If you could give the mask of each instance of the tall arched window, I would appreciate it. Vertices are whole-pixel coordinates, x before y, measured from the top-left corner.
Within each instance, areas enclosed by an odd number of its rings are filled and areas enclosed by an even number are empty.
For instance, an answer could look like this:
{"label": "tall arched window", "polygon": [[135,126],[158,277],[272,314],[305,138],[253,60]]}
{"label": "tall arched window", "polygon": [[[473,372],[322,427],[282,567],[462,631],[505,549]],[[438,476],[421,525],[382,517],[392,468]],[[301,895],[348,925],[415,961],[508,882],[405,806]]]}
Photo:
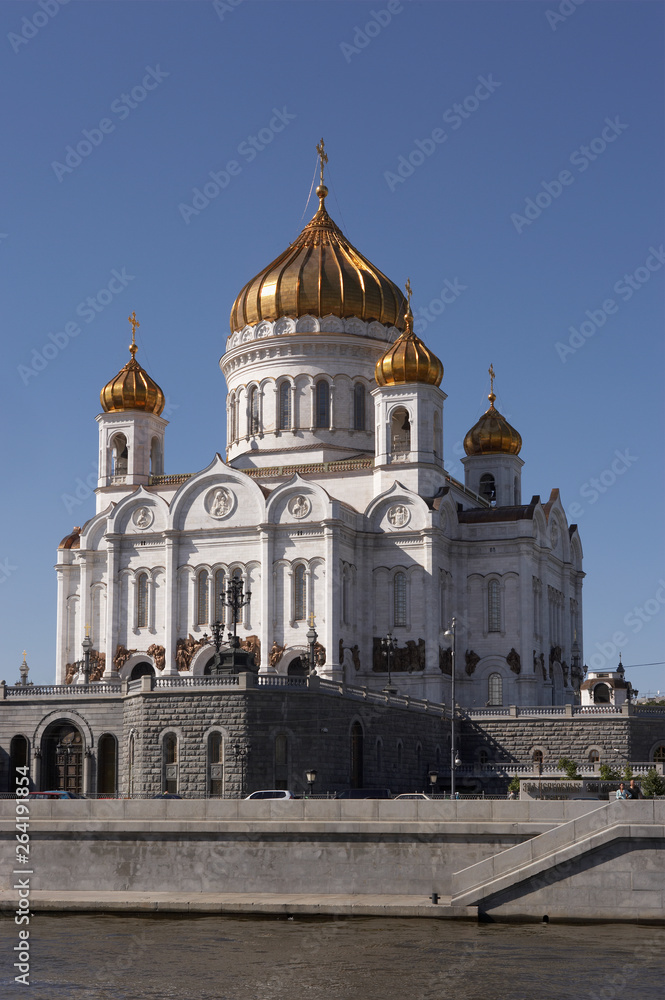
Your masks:
{"label": "tall arched window", "polygon": [[488,601],[488,632],[501,632],[500,588],[499,581],[493,580],[488,583],[487,597]]}
{"label": "tall arched window", "polygon": [[307,616],[306,613],[306,582],[305,567],[302,563],[295,568],[294,575],[294,620],[305,620]]}
{"label": "tall arched window", "polygon": [[611,700],[611,695],[609,685],[602,683],[595,685],[593,692],[593,700],[595,704],[609,704]]}
{"label": "tall arched window", "polygon": [[223,758],[223,745],[222,734],[219,732],[213,732],[208,737],[207,758],[208,756],[208,795],[211,797],[223,797],[224,791]]}
{"label": "tall arched window", "polygon": [[350,784],[352,788],[363,788],[363,730],[360,722],[356,721],[352,724],[350,738]]}
{"label": "tall arched window", "polygon": [[119,433],[114,436],[111,447],[111,474],[114,476],[126,476],[128,469],[128,451],[127,440],[124,434]]}
{"label": "tall arched window", "polygon": [[315,394],[315,427],[320,428],[328,428],[330,425],[330,388],[329,384],[325,379],[321,379],[316,383]]}
{"label": "tall arched window", "polygon": [[177,794],[178,788],[178,747],[176,734],[169,733],[164,737],[163,746],[163,790],[173,794]]}
{"label": "tall arched window", "polygon": [[249,410],[248,414],[249,420],[249,434],[254,435],[258,434],[260,429],[259,418],[259,395],[257,386],[253,386],[250,390],[249,397]]}
{"label": "tall arched window", "polygon": [[197,581],[197,605],[196,624],[200,625],[209,623],[209,575],[207,570],[203,570],[198,574]]}
{"label": "tall arched window", "polygon": [[151,442],[150,461],[150,472],[151,476],[163,475],[163,464],[160,440],[156,437],[153,437]]}
{"label": "tall arched window", "polygon": [[441,443],[441,426],[439,412],[435,410],[433,421],[433,453],[435,457],[441,457],[442,450]]}
{"label": "tall arched window", "polygon": [[353,426],[354,430],[365,430],[365,386],[361,383],[356,383],[354,390],[354,417]]}
{"label": "tall arched window", "polygon": [[653,762],[665,762],[665,744],[661,744],[656,747],[653,752]]}
{"label": "tall arched window", "polygon": [[342,622],[347,624],[349,621],[349,576],[348,569],[345,567],[342,572],[341,598]]}
{"label": "tall arched window", "polygon": [[393,622],[394,626],[407,626],[406,590],[406,574],[399,572],[395,574],[393,585]]}
{"label": "tall arched window", "polygon": [[411,426],[409,416],[407,410],[402,407],[398,407],[391,416],[390,438],[391,456],[392,461],[406,461],[411,450]]}
{"label": "tall arched window", "polygon": [[517,506],[520,502],[520,498],[519,481],[517,475],[514,478],[514,496],[513,503]]}
{"label": "tall arched window", "polygon": [[235,394],[232,394],[230,398],[229,410],[230,426],[229,440],[231,444],[237,440],[237,408]]}
{"label": "tall arched window", "polygon": [[495,479],[493,475],[489,473],[485,473],[480,477],[479,490],[480,495],[485,499],[490,502],[494,501],[496,498]]}
{"label": "tall arched window", "polygon": [[109,733],[105,733],[99,738],[97,760],[97,794],[114,796],[116,791],[117,759],[117,745],[115,736]]}
{"label": "tall arched window", "polygon": [[26,737],[22,735],[15,735],[12,739],[10,745],[10,770],[7,790],[11,793],[15,792],[17,779],[21,776],[16,772],[18,767],[28,767],[28,741]]}
{"label": "tall arched window", "polygon": [[278,426],[280,430],[290,430],[292,426],[292,391],[289,382],[283,382],[279,388],[279,405]]}
{"label": "tall arched window", "polygon": [[148,577],[147,573],[140,573],[137,582],[137,627],[148,627]]}
{"label": "tall arched window", "polygon": [[226,580],[224,570],[218,570],[215,575],[215,593],[214,597],[215,605],[215,620],[225,624],[225,614],[226,610],[225,597],[225,592]]}
{"label": "tall arched window", "polygon": [[488,679],[488,704],[491,706],[503,706],[503,683],[501,674],[497,673],[491,673]]}

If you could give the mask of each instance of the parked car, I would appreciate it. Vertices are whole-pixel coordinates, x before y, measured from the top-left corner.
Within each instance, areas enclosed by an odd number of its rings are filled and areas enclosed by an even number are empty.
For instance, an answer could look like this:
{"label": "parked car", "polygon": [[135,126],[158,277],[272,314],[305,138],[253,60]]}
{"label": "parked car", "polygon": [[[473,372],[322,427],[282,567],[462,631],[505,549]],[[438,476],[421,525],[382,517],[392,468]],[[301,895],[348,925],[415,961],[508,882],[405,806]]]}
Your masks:
{"label": "parked car", "polygon": [[295,799],[295,795],[289,790],[274,790],[258,790],[246,796],[246,800],[265,799]]}
{"label": "parked car", "polygon": [[151,797],[154,799],[183,799],[180,795],[175,793],[164,791],[165,792],[155,794]]}
{"label": "parked car", "polygon": [[385,799],[391,799],[391,794],[390,789],[384,788],[358,788],[354,789],[348,789],[337,793],[336,798],[341,799],[368,799],[372,798]]}
{"label": "parked car", "polygon": [[30,792],[28,797],[31,799],[45,799],[49,800],[60,799],[80,799],[86,797],[82,795],[71,791],[63,790],[48,790],[50,791]]}
{"label": "parked car", "polygon": [[396,800],[411,799],[419,800],[420,799],[425,800],[429,800],[431,797],[425,793],[403,793],[396,796]]}

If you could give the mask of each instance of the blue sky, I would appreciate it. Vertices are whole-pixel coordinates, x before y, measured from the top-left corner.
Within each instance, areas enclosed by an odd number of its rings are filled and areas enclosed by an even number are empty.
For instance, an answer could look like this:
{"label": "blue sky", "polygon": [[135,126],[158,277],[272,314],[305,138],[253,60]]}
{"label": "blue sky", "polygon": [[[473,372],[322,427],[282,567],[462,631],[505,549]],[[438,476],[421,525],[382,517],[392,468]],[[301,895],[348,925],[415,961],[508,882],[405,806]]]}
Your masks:
{"label": "blue sky", "polygon": [[[554,486],[581,533],[585,559],[585,660],[596,668],[613,666],[621,648],[625,664],[649,664],[664,659],[665,573],[663,566],[663,5],[656,2],[345,2],[207,2],[23,2],[0,6],[0,86],[4,95],[0,236],[3,339],[4,468],[0,580],[5,680],[14,682],[25,647],[34,682],[52,682],[55,626],[55,552],[61,538],[93,514],[100,387],[128,360],[129,312],[137,311],[139,359],[168,395],[165,472],[196,472],[224,448],[224,382],[219,369],[233,299],[244,283],[287,246],[316,209],[306,203],[316,164],[315,145],[323,134],[329,155],[329,210],[350,240],[395,282],[411,279],[420,334],[444,361],[446,465],[460,477],[461,439],[487,406],[489,362],[496,368],[497,405],[523,435],[523,495],[547,497]],[[630,677],[641,691],[665,690],[663,666],[631,666]],[[442,291],[452,283],[458,294],[442,308]],[[215,196],[193,202],[195,188]]]}

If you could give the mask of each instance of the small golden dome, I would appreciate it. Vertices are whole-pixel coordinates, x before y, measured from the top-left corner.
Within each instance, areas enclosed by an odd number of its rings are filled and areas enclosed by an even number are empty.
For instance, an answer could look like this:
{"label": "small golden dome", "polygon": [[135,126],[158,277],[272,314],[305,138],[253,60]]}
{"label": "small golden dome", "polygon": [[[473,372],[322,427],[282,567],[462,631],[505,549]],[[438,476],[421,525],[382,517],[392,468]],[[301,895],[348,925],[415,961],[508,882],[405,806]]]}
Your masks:
{"label": "small golden dome", "polygon": [[407,281],[407,291],[409,295],[409,302],[405,319],[405,330],[377,361],[375,369],[375,378],[378,386],[385,386],[409,383],[423,383],[439,386],[444,373],[443,365],[439,358],[427,347],[413,331],[413,318],[410,306],[410,283]]}
{"label": "small golden dome", "polygon": [[467,456],[493,454],[501,454],[518,455],[522,445],[522,439],[520,435],[494,406],[496,397],[493,391],[494,371],[490,365],[491,391],[488,397],[490,406],[473,427],[467,433],[464,440],[464,448]]}
{"label": "small golden dome", "polygon": [[127,410],[139,410],[160,415],[165,405],[165,398],[161,389],[134,358],[138,348],[135,342],[135,328],[140,325],[133,314],[128,320],[132,325],[132,342],[129,348],[132,357],[120,372],[103,387],[100,394],[101,406],[105,412],[119,412]]}
{"label": "small golden dome", "polygon": [[316,188],[320,203],[318,211],[294,242],[278,257],[243,287],[232,306],[230,320],[232,333],[262,320],[273,321],[283,316],[298,317],[303,315],[353,317],[403,329],[405,299],[399,288],[355,249],[330,217],[325,207],[326,187],[322,183]]}

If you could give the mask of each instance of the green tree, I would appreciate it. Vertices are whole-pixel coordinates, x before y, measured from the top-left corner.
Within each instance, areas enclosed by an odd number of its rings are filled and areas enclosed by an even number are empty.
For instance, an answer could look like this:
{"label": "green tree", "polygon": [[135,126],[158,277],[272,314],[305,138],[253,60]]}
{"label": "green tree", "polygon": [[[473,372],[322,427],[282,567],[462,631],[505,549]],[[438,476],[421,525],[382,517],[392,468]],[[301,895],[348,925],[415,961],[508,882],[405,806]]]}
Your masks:
{"label": "green tree", "polygon": [[641,792],[646,797],[660,796],[665,795],[665,779],[657,772],[655,768],[650,768],[645,777],[641,782]]}
{"label": "green tree", "polygon": [[599,769],[600,779],[607,781],[615,781],[620,780],[620,771],[607,764],[601,764]]}
{"label": "green tree", "polygon": [[632,768],[629,762],[626,762],[623,771],[623,780],[626,782],[630,781],[634,777]]}
{"label": "green tree", "polygon": [[580,778],[576,762],[566,757],[561,757],[558,761],[558,768],[564,771],[567,778],[572,780]]}
{"label": "green tree", "polygon": [[512,791],[518,793],[519,793],[520,789],[520,780],[517,775],[513,776],[513,777],[508,785],[508,792]]}

